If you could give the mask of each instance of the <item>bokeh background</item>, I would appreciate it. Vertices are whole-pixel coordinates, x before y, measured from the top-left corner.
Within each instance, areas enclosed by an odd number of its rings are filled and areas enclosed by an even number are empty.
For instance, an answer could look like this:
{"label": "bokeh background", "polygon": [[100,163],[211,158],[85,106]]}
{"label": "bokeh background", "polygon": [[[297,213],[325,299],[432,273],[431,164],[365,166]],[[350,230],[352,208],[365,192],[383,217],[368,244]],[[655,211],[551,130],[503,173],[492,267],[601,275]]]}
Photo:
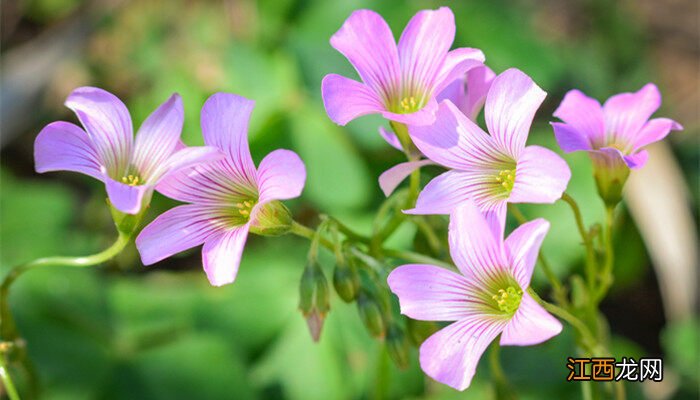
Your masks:
{"label": "bokeh background", "polygon": [[[618,217],[616,284],[602,308],[610,321],[615,356],[664,357],[665,381],[654,385],[627,384],[631,398],[697,398],[699,337],[697,314],[697,223],[700,80],[699,4],[696,0],[636,1],[578,0],[405,1],[247,0],[206,1],[166,0],[13,0],[1,2],[1,49],[2,150],[0,205],[0,263],[3,273],[15,264],[45,255],[84,255],[106,247],[115,236],[100,183],[70,172],[36,175],[33,166],[33,140],[44,124],[58,119],[77,121],[62,104],[69,91],[81,85],[97,85],[125,100],[137,125],[174,91],[183,95],[186,115],[183,139],[188,145],[202,144],[198,114],[205,99],[216,91],[229,91],[257,100],[249,132],[254,160],[280,146],[298,151],[308,167],[308,181],[302,198],[289,204],[299,220],[315,225],[319,213],[328,213],[367,233],[382,196],[375,179],[381,172],[403,158],[377,135],[378,118],[365,117],[339,129],[326,117],[320,97],[320,80],[329,72],[355,76],[348,62],[327,43],[353,9],[369,7],[383,14],[397,35],[417,10],[449,4],[457,16],[456,46],[481,47],[495,72],[518,66],[549,93],[530,134],[530,142],[556,148],[548,121],[565,92],[574,87],[602,100],[620,91],[634,91],[650,80],[659,85],[665,100],[659,114],[679,121],[687,128],[652,148],[649,166],[631,177],[626,205]],[[371,338],[361,325],[355,307],[334,299],[320,343],[313,344],[297,307],[297,292],[308,243],[298,238],[250,238],[236,283],[219,289],[208,286],[197,249],[145,268],[132,246],[109,264],[85,270],[59,268],[31,271],[18,281],[10,301],[42,382],[42,399],[378,399],[382,398],[479,399],[492,397],[487,361],[483,360],[471,388],[462,394],[424,378],[413,350],[411,367],[401,372],[390,361],[382,343]],[[536,348],[503,348],[504,369],[521,399],[580,398],[578,384],[566,382],[566,356],[574,356],[572,334],[568,331]],[[570,211],[562,203],[551,206],[522,207],[527,216],[544,216],[553,222],[544,250],[563,279],[582,268],[582,251]],[[602,220],[602,206],[596,196],[586,155],[565,155],[574,172],[569,191],[581,203],[587,224]],[[148,219],[176,204],[156,194]],[[414,232],[406,227],[392,239],[392,246],[410,246]],[[535,284],[545,295],[542,276],[536,275]]]}

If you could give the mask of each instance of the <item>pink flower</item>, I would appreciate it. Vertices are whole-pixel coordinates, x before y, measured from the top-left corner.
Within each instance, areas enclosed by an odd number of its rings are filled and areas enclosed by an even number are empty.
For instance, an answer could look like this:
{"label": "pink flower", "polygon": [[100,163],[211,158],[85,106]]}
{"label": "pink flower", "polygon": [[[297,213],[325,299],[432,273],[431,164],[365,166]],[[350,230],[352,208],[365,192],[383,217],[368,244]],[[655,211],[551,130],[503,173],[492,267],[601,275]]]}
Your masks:
{"label": "pink flower", "polygon": [[168,197],[191,204],[181,205],[165,212],[144,228],[135,241],[144,265],[150,265],[179,252],[203,244],[202,254],[204,269],[211,284],[217,286],[233,282],[237,273],[244,245],[249,231],[264,233],[266,228],[283,229],[292,221],[288,212],[278,200],[291,199],[299,196],[304,186],[306,175],[304,164],[294,152],[287,150],[276,150],[264,157],[257,170],[250,154],[247,137],[248,123],[254,105],[253,101],[231,94],[219,93],[210,97],[203,106],[201,116],[202,129],[205,143],[221,150],[225,155],[224,159],[211,164],[197,166],[171,175],[157,186],[157,190]]}
{"label": "pink flower", "polygon": [[472,202],[467,201],[451,215],[449,233],[450,253],[460,273],[430,265],[404,265],[395,269],[388,277],[388,283],[392,291],[398,296],[402,313],[413,319],[429,321],[456,321],[430,337],[420,346],[420,363],[424,372],[434,379],[459,390],[464,390],[469,386],[481,356],[490,343],[500,334],[500,344],[522,346],[539,344],[560,333],[562,329],[561,323],[544,310],[527,291],[541,244],[549,228],[549,223],[541,218],[520,226],[504,241],[497,231],[492,230],[493,222],[488,222]]}
{"label": "pink flower", "polygon": [[120,212],[136,215],[149,202],[154,188],[162,178],[169,173],[198,163],[215,161],[223,157],[216,148],[208,147],[198,147],[182,148],[179,141],[183,123],[183,108],[180,96],[175,93],[145,120],[134,139],[131,117],[125,105],[111,93],[95,87],[82,87],[73,91],[66,100],[66,106],[76,113],[85,130],[71,123],[60,121],[49,124],[38,134],[34,145],[35,167],[38,173],[61,170],[79,172],[104,182],[110,202]]}
{"label": "pink flower", "polygon": [[448,214],[466,200],[472,200],[484,214],[497,216],[493,221],[498,221],[503,227],[507,203],[552,203],[560,198],[567,185],[571,175],[569,168],[564,160],[554,152],[539,146],[524,146],[536,111],[546,95],[527,75],[516,69],[510,69],[495,77],[487,96],[485,107],[485,117],[490,136],[469,119],[448,100],[441,102],[436,122],[429,126],[410,126],[409,132],[414,143],[431,161],[452,169],[430,181],[417,198],[416,208],[405,212],[413,214]]}
{"label": "pink flower", "polygon": [[360,10],[353,12],[340,29],[330,38],[331,45],[345,56],[354,65],[363,83],[335,74],[326,75],[322,83],[322,94],[327,113],[334,122],[343,125],[360,116],[379,113],[389,120],[407,124],[429,124],[434,121],[437,104],[435,97],[448,85],[471,68],[483,64],[484,54],[479,49],[461,48],[449,51],[454,39],[455,31],[454,16],[449,8],[443,7],[436,10],[426,10],[418,12],[407,25],[397,45],[389,27],[381,16],[371,10]]}
{"label": "pink flower", "polygon": [[[449,100],[468,118],[475,122],[484,104],[487,94],[495,75],[489,67],[482,65],[473,68],[448,85],[437,97],[437,101]],[[380,175],[379,182],[380,187],[386,196],[390,195],[402,181],[410,175],[416,169],[433,163],[428,160],[420,160],[397,164]],[[388,144],[402,152],[402,146],[396,134],[380,127],[379,132]]]}
{"label": "pink flower", "polygon": [[565,122],[552,122],[555,135],[560,147],[566,152],[581,151],[589,151],[594,167],[594,173],[599,192],[608,205],[614,205],[621,200],[623,187],[631,169],[641,168],[646,162],[648,154],[644,147],[649,144],[662,140],[671,130],[682,130],[682,126],[673,120],[665,118],[648,119],[661,105],[661,96],[656,86],[650,83],[635,93],[623,93],[610,97],[602,107],[598,101],[588,97],[578,90],[573,90],[567,93],[554,115]]}

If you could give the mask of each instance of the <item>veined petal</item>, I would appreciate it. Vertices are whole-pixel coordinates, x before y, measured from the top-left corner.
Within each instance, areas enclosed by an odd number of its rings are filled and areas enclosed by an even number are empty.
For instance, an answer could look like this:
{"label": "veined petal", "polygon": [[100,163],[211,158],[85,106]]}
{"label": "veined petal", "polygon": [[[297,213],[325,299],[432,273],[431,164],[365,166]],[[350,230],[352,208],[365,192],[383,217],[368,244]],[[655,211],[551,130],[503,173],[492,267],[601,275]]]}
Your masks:
{"label": "veined petal", "polygon": [[178,150],[155,167],[148,179],[149,183],[156,185],[163,176],[169,173],[188,168],[197,165],[211,163],[224,159],[225,155],[220,149],[212,146],[204,146],[200,147],[186,147]]}
{"label": "veined petal", "polygon": [[472,314],[475,302],[480,300],[475,298],[473,285],[463,276],[443,268],[430,265],[411,264],[399,266],[390,273],[387,279],[388,284],[392,291],[399,299],[402,314],[414,319],[428,321],[453,321],[465,318]]}
{"label": "veined petal", "polygon": [[395,190],[397,186],[411,174],[415,170],[423,166],[433,164],[432,160],[422,160],[420,161],[416,161],[401,163],[396,165],[382,173],[378,179],[380,187],[387,197]]}
{"label": "veined petal", "polygon": [[535,145],[524,148],[517,164],[515,182],[508,201],[515,203],[553,203],[560,199],[570,180],[571,172],[567,164],[559,155],[548,149]]}
{"label": "veined petal", "polygon": [[174,151],[180,138],[184,117],[184,112],[181,97],[177,94],[173,94],[170,98],[152,113],[144,122],[137,132],[132,163],[137,169],[140,176],[145,179],[149,179],[156,169],[165,162]]}
{"label": "veined petal", "polygon": [[[454,15],[448,7],[442,7],[436,10],[423,10],[415,14],[405,28],[399,40],[398,53],[401,65],[401,73],[403,81],[404,95],[419,96],[429,96],[438,82],[437,80],[448,52],[454,40],[455,30]],[[443,76],[443,80],[447,77]]]}
{"label": "veined petal", "polygon": [[148,185],[138,185],[132,186],[115,180],[109,177],[105,177],[104,181],[106,186],[106,190],[111,204],[118,210],[124,213],[131,214],[137,214],[142,208],[144,198],[148,198],[149,201],[154,186]]}
{"label": "veined petal", "polygon": [[591,140],[580,131],[574,128],[572,125],[558,122],[552,122],[551,124],[553,128],[556,140],[559,146],[564,152],[568,153],[582,150],[586,151],[592,149]]}
{"label": "veined petal", "polygon": [[237,202],[243,199],[256,199],[258,195],[257,185],[248,181],[237,182],[229,174],[230,165],[226,159],[212,163],[202,164],[168,173],[162,178],[156,187],[157,191],[168,197],[181,201],[202,204],[217,204]]}
{"label": "veined petal", "polygon": [[59,121],[49,124],[40,132],[35,141],[34,146],[35,170],[40,173],[52,171],[69,171],[78,172],[100,180],[104,179],[98,155],[85,131],[71,123]]}
{"label": "veined petal", "polygon": [[255,102],[238,95],[226,93],[216,93],[208,98],[201,111],[201,125],[205,144],[219,148],[227,154],[227,159],[221,162],[227,173],[234,181],[254,183],[257,175],[255,166],[251,158],[248,141],[248,124]]}
{"label": "veined petal", "polygon": [[392,131],[387,130],[383,127],[379,126],[379,132],[383,139],[390,145],[396,149],[400,151],[404,151],[399,140],[395,133]]}
{"label": "veined petal", "polygon": [[494,79],[486,99],[485,112],[486,123],[489,131],[497,143],[512,157],[517,159],[520,153],[524,148],[535,113],[547,95],[531,78],[518,69],[511,68],[500,74]]}
{"label": "veined petal", "polygon": [[175,207],[163,213],[141,231],[136,240],[136,245],[144,265],[151,265],[175,254],[202,244],[211,235],[219,230],[220,225],[217,221],[217,210],[211,207],[190,204]]}
{"label": "veined petal", "polygon": [[559,334],[562,330],[562,325],[557,319],[552,316],[533,299],[530,294],[524,291],[518,310],[503,331],[500,341],[500,345],[508,345],[525,346],[539,344]]}
{"label": "veined petal", "polygon": [[561,124],[552,124],[555,128],[555,134],[560,147],[567,152],[579,150],[586,150],[603,144],[605,137],[605,120],[602,107],[598,101],[587,96],[579,90],[571,90],[565,96],[553,115],[565,122],[568,126]]}
{"label": "veined petal", "polygon": [[386,103],[399,88],[400,70],[398,51],[392,32],[383,18],[375,12],[370,10],[357,10],[352,13],[337,32],[331,37],[330,42],[332,46],[346,57],[357,71],[364,83],[374,90],[378,97]]}
{"label": "veined petal", "polygon": [[447,100],[451,101],[460,111],[472,121],[476,121],[479,113],[485,102],[487,94],[492,82],[496,75],[489,67],[482,65],[470,69],[466,74],[456,79],[442,90],[437,97],[437,101]]}
{"label": "veined petal", "polygon": [[454,262],[461,272],[469,279],[474,279],[480,282],[499,276],[505,271],[510,272],[510,270],[502,239],[502,237],[497,237],[498,232],[493,231],[494,222],[488,221],[484,215],[473,202],[467,201],[453,211],[450,217],[449,231],[448,236],[450,253]]}
{"label": "veined petal", "polygon": [[325,76],[322,82],[322,95],[326,111],[330,119],[342,126],[358,117],[369,114],[382,112],[386,109],[377,95],[371,88],[357,81],[335,74],[330,74]]}
{"label": "veined petal", "polygon": [[469,170],[475,167],[500,161],[508,157],[497,148],[493,139],[473,122],[469,119],[453,104],[448,99],[439,104],[435,123],[429,126],[409,126],[409,133],[414,143],[424,155],[435,162],[450,168]]}
{"label": "veined petal", "polygon": [[481,50],[473,48],[459,48],[448,52],[446,57],[435,81],[435,86],[432,93],[440,93],[449,85],[457,79],[461,78],[470,73],[468,71],[482,67],[485,60],[485,56]]}
{"label": "veined petal", "polygon": [[488,346],[503,330],[508,320],[475,315],[454,323],[439,331],[428,338],[420,347],[420,361],[421,367],[426,374],[437,381],[450,386],[458,390],[464,390],[468,388],[475,373],[480,358]]}
{"label": "veined petal", "polygon": [[219,232],[206,239],[202,251],[203,263],[205,272],[210,283],[214,286],[221,286],[225,284],[231,283],[235,280],[239,267],[243,249],[248,235],[249,225],[246,224],[242,226]]}
{"label": "veined petal", "polygon": [[646,123],[650,117],[661,105],[661,96],[657,87],[653,84],[649,83],[634,93],[623,93],[610,97],[603,106],[603,111],[605,119],[606,131],[608,136],[605,145],[620,144],[628,145],[633,143],[639,132]]}
{"label": "veined petal", "polygon": [[524,290],[528,288],[543,240],[547,233],[550,226],[549,222],[540,218],[521,225],[512,232],[505,241],[506,252],[508,257],[509,264],[512,268],[513,275],[520,286]]}
{"label": "veined petal", "polygon": [[125,105],[115,96],[108,92],[98,88],[90,87],[81,87],[73,91],[66,100],[65,105],[74,111],[85,128],[99,157],[110,176],[115,177],[126,172],[131,161],[133,141],[133,128],[130,115]]}
{"label": "veined petal", "polygon": [[647,162],[648,156],[648,152],[645,150],[641,150],[636,153],[628,155],[623,155],[623,159],[627,166],[631,169],[638,169],[642,167]]}
{"label": "veined petal", "polygon": [[648,121],[644,126],[631,144],[633,145],[632,153],[650,144],[661,140],[666,137],[671,130],[682,130],[683,128],[679,123],[667,118],[656,118]]}
{"label": "veined petal", "polygon": [[262,160],[258,169],[259,195],[259,203],[264,203],[274,200],[283,200],[295,198],[299,196],[303,190],[306,178],[306,170],[303,162],[295,152],[289,150],[279,149],[270,153]]}
{"label": "veined petal", "polygon": [[401,114],[388,111],[382,111],[380,115],[389,120],[405,124],[411,126],[419,126],[430,125],[435,121],[436,117],[435,113],[438,111],[438,105],[434,98],[430,98],[425,106],[419,110],[411,113]]}

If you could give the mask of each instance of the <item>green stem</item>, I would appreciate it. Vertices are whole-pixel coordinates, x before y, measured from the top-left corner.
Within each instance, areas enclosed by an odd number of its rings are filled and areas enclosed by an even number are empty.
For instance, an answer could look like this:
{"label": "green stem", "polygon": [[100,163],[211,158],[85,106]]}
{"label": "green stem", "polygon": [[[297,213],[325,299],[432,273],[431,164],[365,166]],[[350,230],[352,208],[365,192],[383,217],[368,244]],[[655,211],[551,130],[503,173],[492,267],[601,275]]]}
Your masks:
{"label": "green stem", "polygon": [[337,219],[328,215],[328,219],[332,221],[341,233],[343,233],[347,237],[354,241],[366,244],[370,244],[371,239],[363,235],[359,234],[355,232]]}
{"label": "green stem", "polygon": [[26,271],[40,267],[57,266],[80,267],[78,268],[93,266],[104,262],[114,257],[124,249],[131,239],[131,235],[120,233],[116,241],[108,248],[101,252],[89,256],[77,257],[53,257],[41,258],[15,267],[5,276],[0,287],[0,336],[3,340],[12,341],[18,337],[15,324],[10,312],[8,299],[10,287],[17,278]]}
{"label": "green stem", "polygon": [[10,400],[20,400],[20,397],[16,389],[12,379],[9,373],[8,365],[5,359],[4,355],[0,355],[0,379],[3,383],[6,392]]}
{"label": "green stem", "polygon": [[564,192],[561,199],[567,203],[571,208],[575,218],[577,227],[584,244],[586,251],[586,276],[589,289],[591,293],[595,285],[596,275],[596,263],[595,252],[590,234],[587,231],[585,227],[580,209],[576,201],[571,196]]}
{"label": "green stem", "polygon": [[413,216],[412,220],[423,234],[427,240],[430,248],[434,254],[439,254],[441,250],[442,245],[440,240],[435,232],[432,227],[424,216]]}
{"label": "green stem", "polygon": [[[563,285],[554,272],[545,256],[540,252],[538,255],[538,259],[542,268],[542,270],[548,280],[552,286],[554,293],[554,297],[557,301],[559,303],[565,306],[569,303],[568,302]],[[511,213],[521,225],[529,221],[514,204],[509,204],[509,210]]]}
{"label": "green stem", "polygon": [[606,218],[604,238],[605,254],[605,261],[601,275],[601,284],[598,291],[596,292],[595,301],[597,305],[606,295],[613,282],[614,251],[612,238],[615,206],[606,206]]}

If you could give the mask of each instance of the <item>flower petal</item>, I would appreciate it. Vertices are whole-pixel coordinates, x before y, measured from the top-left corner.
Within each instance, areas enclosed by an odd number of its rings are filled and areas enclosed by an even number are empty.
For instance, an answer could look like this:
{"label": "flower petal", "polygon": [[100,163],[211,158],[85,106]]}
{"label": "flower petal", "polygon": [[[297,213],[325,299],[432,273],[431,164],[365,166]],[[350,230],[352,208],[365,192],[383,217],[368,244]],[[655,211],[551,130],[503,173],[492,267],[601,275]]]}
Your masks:
{"label": "flower petal", "polygon": [[143,229],[136,239],[136,245],[144,265],[150,265],[173,255],[204,243],[207,238],[219,229],[216,220],[216,210],[210,207],[189,204],[175,207],[163,213]]}
{"label": "flower petal", "polygon": [[182,100],[178,94],[173,94],[170,98],[152,113],[143,123],[137,133],[134,149],[134,156],[132,162],[136,167],[140,176],[147,180],[151,177],[156,169],[165,162],[174,151],[179,141],[183,125],[184,115]]}
{"label": "flower petal", "polygon": [[470,301],[474,286],[463,276],[443,268],[431,265],[424,265],[412,264],[399,266],[390,273],[387,279],[388,284],[392,291],[399,299],[402,314],[414,319],[428,321],[455,321],[469,316],[473,310],[473,305]]}
{"label": "flower petal", "polygon": [[648,121],[641,130],[634,141],[632,152],[636,151],[641,148],[652,143],[659,141],[666,137],[671,130],[682,130],[683,128],[680,124],[670,119],[664,118],[656,118]]}
{"label": "flower petal", "polygon": [[370,10],[357,10],[352,13],[337,32],[331,37],[330,42],[332,46],[346,57],[357,71],[362,80],[366,84],[386,103],[399,88],[400,74],[400,67],[397,47],[392,32],[383,18],[375,12]]}
{"label": "flower petal", "polygon": [[386,130],[385,128],[380,126],[379,128],[379,132],[383,139],[390,145],[396,149],[400,151],[404,151],[403,150],[402,146],[397,136],[396,135],[393,131]]}
{"label": "flower petal", "polygon": [[212,146],[203,146],[199,147],[186,147],[178,150],[157,166],[156,166],[151,175],[148,182],[155,185],[161,180],[164,175],[171,173],[197,165],[200,165],[222,160],[226,156],[223,152],[217,148]]}
{"label": "flower petal", "polygon": [[372,89],[366,85],[351,79],[335,74],[330,74],[325,76],[322,82],[322,95],[325,108],[329,118],[339,125],[343,126],[358,117],[383,111],[385,107]]}
{"label": "flower petal", "polygon": [[258,169],[259,195],[259,203],[264,203],[274,200],[283,200],[295,198],[299,196],[303,190],[306,178],[306,170],[303,162],[295,152],[289,150],[279,149],[270,153],[262,160]]}
{"label": "flower petal", "polygon": [[512,232],[505,241],[505,245],[509,263],[513,270],[513,275],[523,290],[527,289],[529,285],[542,243],[548,231],[550,226],[549,222],[540,218],[528,222],[521,225]]}
{"label": "flower petal", "polygon": [[569,127],[565,129],[560,126],[558,129],[555,124],[555,133],[560,146],[564,151],[568,152],[578,150],[586,150],[603,144],[605,137],[605,120],[602,107],[598,101],[587,96],[579,90],[571,90],[564,97],[561,103],[555,111],[553,115],[566,123]]}
{"label": "flower petal", "polygon": [[507,321],[502,319],[490,318],[483,316],[472,316],[450,325],[429,337],[420,347],[420,361],[421,367],[426,374],[437,381],[450,386],[458,390],[464,390],[468,388],[475,373],[480,358],[490,343],[502,332]]}
{"label": "flower petal", "polygon": [[510,203],[553,203],[560,199],[570,180],[571,172],[567,164],[559,155],[548,149],[538,146],[528,146],[522,152],[517,164],[515,182],[509,198]]}
{"label": "flower petal", "polygon": [[438,101],[449,100],[466,116],[475,122],[484,104],[487,94],[492,82],[496,75],[489,67],[482,65],[471,69],[464,75],[456,79],[442,90],[437,97]]}
{"label": "flower petal", "polygon": [[485,118],[488,129],[492,136],[509,155],[516,159],[524,148],[535,113],[547,95],[531,78],[518,69],[511,68],[497,76],[494,80],[487,96],[485,108]]}
{"label": "flower petal", "polygon": [[449,85],[457,79],[461,78],[468,74],[468,71],[482,67],[485,60],[485,56],[481,50],[473,48],[458,48],[447,53],[441,69],[435,81],[436,83],[432,93],[440,93]]}
{"label": "flower petal", "polygon": [[76,113],[92,142],[93,146],[110,176],[115,177],[126,172],[131,160],[133,141],[133,128],[130,115],[125,105],[115,96],[108,92],[98,88],[90,87],[81,87],[73,91],[66,100],[65,105]]}
{"label": "flower petal", "polygon": [[553,128],[556,140],[559,146],[564,152],[568,153],[582,150],[586,151],[592,149],[590,139],[572,126],[573,125],[556,122],[552,122],[551,124]]}
{"label": "flower petal", "polygon": [[[434,87],[439,83],[437,80],[448,52],[454,40],[455,32],[455,24],[453,12],[447,7],[442,7],[436,10],[423,10],[415,14],[404,29],[398,43],[398,52],[401,65],[401,72],[404,84],[409,86],[403,89],[409,91],[403,95],[422,96],[430,96]],[[444,72],[443,81],[448,73]]]}
{"label": "flower petal", "polygon": [[238,95],[226,93],[216,93],[208,98],[201,110],[201,125],[205,144],[219,148],[227,154],[227,159],[223,163],[227,170],[227,174],[237,181],[244,181],[255,184],[256,174],[256,169],[251,157],[248,142],[248,124],[255,102]]}
{"label": "flower petal", "polygon": [[226,160],[216,162],[197,165],[193,167],[180,169],[167,174],[161,179],[156,187],[157,191],[166,196],[179,201],[211,205],[226,203],[232,204],[239,201],[258,198],[258,190],[256,184],[246,180],[239,182],[229,175],[230,163]]}
{"label": "flower petal", "polygon": [[603,106],[603,111],[605,118],[606,130],[609,137],[606,144],[609,145],[614,143],[632,145],[640,131],[654,112],[661,106],[661,96],[657,87],[650,82],[635,93],[623,93],[610,97]]}
{"label": "flower petal", "polygon": [[210,283],[214,286],[220,286],[231,283],[235,280],[239,267],[243,249],[248,235],[249,225],[245,225],[225,231],[213,235],[205,241],[202,251],[203,263],[205,272]]}
{"label": "flower petal", "polygon": [[409,126],[409,133],[414,143],[425,156],[437,163],[450,168],[469,170],[475,167],[501,160],[506,156],[497,148],[493,139],[473,122],[469,119],[453,104],[448,99],[439,104],[435,123],[429,126]]}
{"label": "flower petal", "polygon": [[78,172],[100,180],[104,179],[98,155],[85,131],[73,124],[66,122],[60,121],[49,124],[40,132],[35,141],[34,146],[35,169],[39,173],[54,171],[69,171]]}
{"label": "flower petal", "polygon": [[524,292],[518,310],[502,332],[500,343],[502,345],[508,345],[525,346],[539,344],[559,334],[562,330],[562,324],[545,310],[526,292]]}
{"label": "flower petal", "polygon": [[493,230],[494,222],[489,220],[479,210],[473,202],[467,201],[453,211],[450,217],[449,231],[448,236],[450,252],[453,260],[458,268],[468,279],[472,278],[478,281],[484,281],[484,278],[498,276],[499,272],[510,271],[503,243],[502,237],[497,237],[498,233]]}
{"label": "flower petal", "polygon": [[423,160],[419,161],[407,162],[398,164],[383,172],[378,179],[380,187],[387,197],[395,190],[397,186],[411,174],[415,170],[423,166],[433,164],[432,160]]}
{"label": "flower petal", "polygon": [[435,114],[438,109],[438,105],[434,98],[430,98],[425,106],[419,110],[412,113],[400,114],[387,111],[382,111],[381,114],[386,119],[408,125],[421,126],[432,124],[436,118]]}
{"label": "flower petal", "polygon": [[141,209],[144,204],[144,198],[147,198],[146,203],[150,200],[153,188],[151,185],[137,185],[133,186],[116,181],[109,177],[105,177],[106,190],[111,204],[118,210],[124,213],[133,214],[137,214]]}

